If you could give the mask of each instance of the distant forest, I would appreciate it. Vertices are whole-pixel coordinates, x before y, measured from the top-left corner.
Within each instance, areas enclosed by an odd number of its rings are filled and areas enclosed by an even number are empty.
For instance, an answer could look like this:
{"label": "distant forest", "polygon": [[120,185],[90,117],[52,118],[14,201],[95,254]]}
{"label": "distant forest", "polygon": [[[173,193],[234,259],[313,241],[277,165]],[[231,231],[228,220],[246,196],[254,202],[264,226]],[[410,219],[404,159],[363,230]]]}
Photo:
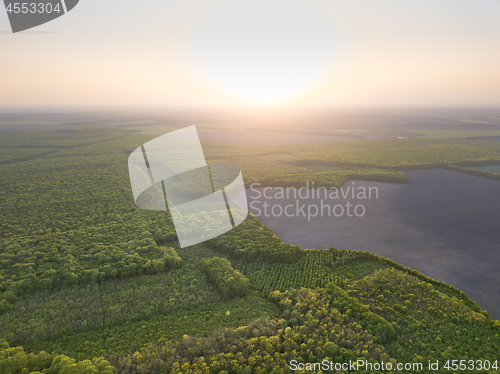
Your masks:
{"label": "distant forest", "polygon": [[[136,208],[130,188],[127,164],[128,154],[152,137],[111,126],[80,126],[62,131],[2,132],[0,144],[0,373],[290,373],[289,362],[312,363],[328,360],[335,364],[358,360],[391,363],[417,363],[440,362],[438,373],[462,372],[499,373],[500,322],[492,319],[460,290],[370,252],[332,248],[304,248],[282,242],[269,228],[251,214],[242,224],[224,235],[187,248],[180,248],[169,211],[143,211]],[[475,170],[473,166],[500,164],[500,143],[465,140],[387,139],[332,143],[248,147],[202,143],[208,162],[229,162],[240,166],[247,186],[256,181],[265,186],[303,186],[308,181],[315,181],[317,186],[341,186],[348,178],[406,184],[407,178],[402,171],[439,167],[499,180],[500,174]],[[469,369],[460,371],[444,368],[454,360],[463,360]],[[396,371],[357,370],[361,373],[402,372]],[[190,179],[180,181],[189,191]]]}

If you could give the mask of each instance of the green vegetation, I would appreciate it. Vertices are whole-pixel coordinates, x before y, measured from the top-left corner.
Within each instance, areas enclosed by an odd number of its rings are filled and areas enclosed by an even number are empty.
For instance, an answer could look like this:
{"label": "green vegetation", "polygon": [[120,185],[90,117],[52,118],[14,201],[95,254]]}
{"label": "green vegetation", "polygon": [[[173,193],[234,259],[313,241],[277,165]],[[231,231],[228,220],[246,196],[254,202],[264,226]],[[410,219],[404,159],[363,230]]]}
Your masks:
{"label": "green vegetation", "polygon": [[253,287],[259,291],[263,297],[267,297],[271,291],[277,290],[284,291],[290,288],[310,288],[325,287],[328,283],[333,283],[339,286],[343,286],[347,284],[349,280],[356,279],[362,267],[369,267],[367,274],[372,274],[377,268],[386,266],[367,260],[361,266],[357,260],[365,257],[362,253],[358,252],[345,250],[339,251],[332,247],[329,251],[321,250],[314,250],[304,251],[301,260],[291,264],[285,263],[253,262],[236,261],[235,266],[243,271],[249,278]]}
{"label": "green vegetation", "polygon": [[142,125],[133,125],[120,126],[120,128],[139,132],[142,134],[155,136],[159,136],[167,133],[173,131],[180,129],[182,126],[169,125],[157,124],[146,124]]}
{"label": "green vegetation", "polygon": [[344,131],[317,132],[311,131],[288,130],[277,128],[270,128],[250,127],[247,128],[251,130],[264,131],[280,132],[289,133],[295,133],[311,135],[335,136],[340,137],[345,137],[363,139],[366,137],[358,134],[348,133]]}
{"label": "green vegetation", "polygon": [[338,166],[322,165],[308,165],[303,167],[307,169],[318,173],[327,172],[334,172],[346,170],[347,169]]}
{"label": "green vegetation", "polygon": [[[342,186],[347,180],[352,179],[397,183],[407,183],[407,176],[401,171],[421,169],[440,168],[450,165],[462,165],[467,163],[488,164],[500,163],[500,143],[462,140],[386,139],[331,143],[300,144],[268,147],[240,147],[224,145],[223,148],[210,142],[204,145],[205,153],[210,162],[231,162],[236,164],[242,169],[246,185],[249,186],[253,183],[259,183],[263,186],[304,186],[308,182],[316,181],[316,186]],[[347,169],[338,171],[314,172],[308,168],[320,166]]]}
{"label": "green vegetation", "polygon": [[[440,168],[462,165],[482,165],[500,163],[500,143],[457,139],[438,140],[430,139],[387,139],[383,140],[369,140],[346,142],[244,147],[217,143],[203,143],[204,152],[209,163],[233,163],[241,167],[247,188],[253,183],[259,183],[263,186],[299,187],[305,186],[307,182],[315,182],[315,186],[331,186],[340,187],[348,180],[352,179],[393,183],[407,183],[409,178],[401,171],[423,169]],[[190,190],[195,196],[197,192],[188,178],[176,185],[177,190],[182,190],[187,195]]]}
{"label": "green vegetation", "polygon": [[[278,315],[277,307],[269,301],[253,295],[227,301],[222,300],[218,302],[185,309],[177,310],[164,314],[157,313],[153,317],[142,320],[131,321],[110,327],[72,334],[61,335],[60,337],[46,341],[35,341],[23,345],[27,349],[36,353],[43,349],[52,352],[63,352],[67,355],[81,360],[90,359],[99,355],[110,357],[134,352],[147,346],[152,342],[159,343],[179,339],[185,335],[207,335],[222,326],[233,328],[244,326],[250,322],[262,318],[272,318]],[[248,307],[253,304],[253,308]]]}
{"label": "green vegetation", "polygon": [[[53,125],[54,121],[35,119],[37,120],[28,120],[27,118],[21,119],[14,119],[10,118],[12,119],[0,119],[0,126],[3,127],[26,126],[24,125]],[[56,121],[60,124],[62,122]]]}
{"label": "green vegetation", "polygon": [[479,170],[486,171],[497,174],[500,174],[500,165],[491,165],[487,166],[484,166],[474,167]]}
{"label": "green vegetation", "polygon": [[[365,252],[331,249],[306,249],[282,242],[270,229],[251,216],[237,228],[220,237],[195,246],[180,249],[169,212],[137,210],[128,182],[127,155],[152,136],[132,134],[109,127],[87,130],[80,128],[73,132],[31,132],[2,134],[0,149],[10,163],[0,166],[0,356],[0,373],[242,373],[289,372],[289,361],[316,362],[327,358],[338,363],[359,358],[389,362],[423,362],[448,359],[498,359],[500,325],[459,290],[376,255]],[[231,162],[241,167],[246,183],[258,182],[264,185],[300,185],[310,180],[339,186],[347,178],[406,182],[402,170],[440,166],[452,167],[500,162],[500,143],[459,140],[393,140],[270,147],[237,147],[204,143],[204,150],[211,162]],[[322,171],[307,170],[310,165],[343,169]]]}
{"label": "green vegetation", "polygon": [[[123,280],[118,279],[100,284],[74,287],[51,293],[38,293],[21,297],[11,311],[0,316],[0,335],[8,340],[11,344],[22,345],[31,351],[47,350],[66,353],[80,360],[113,353],[126,353],[140,348],[153,341],[179,338],[186,333],[197,334],[211,331],[222,325],[237,327],[259,318],[276,316],[276,308],[272,303],[252,295],[226,302],[222,294],[207,278],[202,270],[205,259],[211,259],[217,254],[200,245],[178,250],[185,260],[184,267],[155,275],[145,275]],[[257,307],[252,309],[248,308],[249,303]]]}
{"label": "green vegetation", "polygon": [[55,357],[42,351],[36,355],[32,353],[26,353],[22,347],[11,348],[6,344],[0,351],[0,366],[1,372],[5,374],[24,373],[32,373],[34,374],[43,373],[53,374],[74,373],[113,374],[115,369],[110,363],[102,358],[96,358],[92,360],[86,360],[78,362],[64,355],[59,355]]}
{"label": "green vegetation", "polygon": [[130,135],[132,131],[119,128],[104,126],[75,126],[64,130],[52,131],[11,131],[2,133],[0,140],[0,148],[4,149],[35,148],[74,148],[97,143]]}
{"label": "green vegetation", "polygon": [[227,259],[215,257],[204,261],[202,268],[210,280],[214,283],[225,298],[233,298],[239,296],[243,296],[247,294],[249,290],[249,282],[247,277],[246,277],[237,270],[233,269],[230,262]]}
{"label": "green vegetation", "polygon": [[500,180],[500,174],[484,170],[480,170],[472,168],[459,166],[455,166],[449,165],[451,166],[446,166],[446,169],[463,173],[480,177],[491,179]]}
{"label": "green vegetation", "polygon": [[199,132],[223,130],[230,130],[229,128],[223,127],[216,123],[212,125],[186,124],[178,125],[158,123],[153,124],[133,125],[122,125],[118,127],[132,131],[139,132],[145,135],[159,136],[188,126],[197,125],[197,131]]}
{"label": "green vegetation", "polygon": [[458,130],[454,129],[450,130],[442,129],[444,130],[437,130],[420,129],[411,131],[418,133],[421,136],[427,139],[442,139],[463,138],[496,137],[500,136],[500,130]]}
{"label": "green vegetation", "polygon": [[[112,361],[120,373],[148,373],[155,368],[161,372],[185,373],[218,372],[236,373],[241,372],[263,373],[270,372],[287,373],[291,359],[306,363],[315,363],[325,359],[340,363],[361,359],[371,362],[389,362],[395,365],[399,362],[427,363],[427,360],[442,360],[451,359],[455,353],[467,359],[487,358],[494,362],[497,358],[499,325],[480,314],[470,311],[463,302],[443,295],[430,284],[402,272],[388,269],[356,282],[346,290],[331,285],[313,290],[305,288],[271,292],[270,298],[282,309],[281,318],[270,321],[266,320],[257,321],[245,327],[217,331],[206,337],[185,336],[182,340],[160,344],[152,344],[139,352]],[[462,343],[462,334],[474,349],[470,349]],[[357,370],[362,373],[378,372],[371,370]],[[463,323],[453,323],[452,320],[465,319]],[[482,333],[489,337],[483,345]],[[430,323],[433,327],[432,334],[427,330]],[[436,373],[446,373],[445,369]],[[159,353],[156,357],[151,352]]]}
{"label": "green vegetation", "polygon": [[[482,314],[470,309],[465,302],[455,297],[451,297],[440,292],[428,282],[424,282],[414,276],[402,273],[394,269],[388,269],[375,273],[371,276],[355,282],[348,287],[347,292],[362,303],[369,306],[371,311],[381,316],[396,327],[398,339],[398,344],[393,347],[396,351],[393,357],[403,357],[407,351],[418,352],[423,357],[431,357],[434,350],[440,352],[441,358],[452,359],[450,355],[457,354],[461,357],[477,357],[481,356],[495,358],[494,347],[499,345],[498,336],[490,333],[496,331],[500,325],[497,321],[493,322]],[[481,330],[485,335],[484,339],[477,339],[478,334]],[[411,339],[404,338],[405,334]]]}
{"label": "green vegetation", "polygon": [[297,245],[292,245],[284,243],[276,236],[272,230],[265,226],[258,220],[250,217],[240,225],[231,231],[222,236],[210,240],[207,244],[213,250],[227,254],[236,259],[273,261],[276,262],[294,262],[302,255],[303,249]]}
{"label": "green vegetation", "polygon": [[0,149],[0,165],[5,164],[13,163],[21,161],[25,161],[59,152],[57,149],[39,148],[30,148],[28,149]]}

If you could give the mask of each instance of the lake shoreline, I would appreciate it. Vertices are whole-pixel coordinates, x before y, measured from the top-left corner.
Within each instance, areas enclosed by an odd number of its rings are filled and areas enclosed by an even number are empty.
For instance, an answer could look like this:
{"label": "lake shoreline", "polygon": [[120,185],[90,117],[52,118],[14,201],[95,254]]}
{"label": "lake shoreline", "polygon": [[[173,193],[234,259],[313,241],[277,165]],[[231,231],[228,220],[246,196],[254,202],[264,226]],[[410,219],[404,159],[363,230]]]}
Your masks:
{"label": "lake shoreline", "polygon": [[[463,291],[496,319],[500,318],[500,299],[499,295],[500,273],[500,233],[497,229],[500,223],[498,192],[498,181],[486,179],[442,169],[404,172],[409,178],[409,185],[402,185],[363,181],[349,181],[351,185],[364,188],[377,187],[379,191],[379,199],[342,199],[327,201],[332,204],[345,204],[350,201],[353,206],[362,202],[367,212],[362,216],[333,216],[319,215],[308,220],[307,215],[256,216],[269,227],[286,243],[298,244],[305,248],[328,248],[332,246],[340,248],[363,250],[378,254],[416,270],[432,278],[455,286]],[[271,205],[294,205],[294,199],[274,199],[264,199]],[[257,213],[252,207],[256,194],[247,189],[250,212]],[[319,199],[302,199],[302,205],[320,205]],[[266,187],[260,187],[261,192]]]}

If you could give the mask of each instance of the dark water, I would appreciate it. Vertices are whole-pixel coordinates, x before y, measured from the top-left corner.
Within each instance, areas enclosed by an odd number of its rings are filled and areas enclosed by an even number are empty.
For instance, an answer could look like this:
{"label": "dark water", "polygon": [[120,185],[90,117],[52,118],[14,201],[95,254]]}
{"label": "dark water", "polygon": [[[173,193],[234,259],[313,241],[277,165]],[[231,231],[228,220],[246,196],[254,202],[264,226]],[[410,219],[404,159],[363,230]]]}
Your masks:
{"label": "dark water", "polygon": [[[311,218],[309,222],[307,217],[264,217],[262,212],[259,218],[287,243],[298,244],[306,248],[325,248],[332,247],[365,250],[379,254],[417,270],[432,278],[441,280],[462,290],[495,318],[500,319],[500,182],[445,170],[407,171],[410,183],[406,185],[359,181],[354,181],[354,187],[378,187],[379,199],[363,200],[348,198],[353,205],[363,204],[367,213],[362,217],[347,217],[345,212],[343,217],[328,217],[325,209],[323,217]],[[293,196],[288,200],[275,199],[265,200],[271,205],[296,204]],[[334,200],[328,199],[323,202],[330,205],[345,204],[346,200]],[[320,205],[320,200],[310,198],[299,203]],[[248,189],[249,204],[253,202],[257,194]],[[259,205],[254,203],[254,208],[263,209],[261,197]],[[290,208],[287,213],[296,215],[296,210]],[[353,182],[347,182],[344,188],[351,186]],[[250,207],[251,211],[257,215],[258,211]],[[280,214],[277,207],[275,213]]]}

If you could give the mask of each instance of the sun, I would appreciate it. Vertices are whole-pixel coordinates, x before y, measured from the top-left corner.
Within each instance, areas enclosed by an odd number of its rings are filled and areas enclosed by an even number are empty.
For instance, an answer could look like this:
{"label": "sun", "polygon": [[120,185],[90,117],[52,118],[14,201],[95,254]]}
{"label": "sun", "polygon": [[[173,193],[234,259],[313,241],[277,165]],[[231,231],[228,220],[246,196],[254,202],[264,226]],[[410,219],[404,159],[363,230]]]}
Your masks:
{"label": "sun", "polygon": [[304,93],[314,85],[335,61],[336,53],[336,41],[329,21],[310,0],[230,0],[224,2],[210,12],[198,23],[191,42],[190,57],[194,66],[203,76],[204,80],[210,82],[211,89],[222,92],[242,102],[253,104],[277,104],[286,102]]}

